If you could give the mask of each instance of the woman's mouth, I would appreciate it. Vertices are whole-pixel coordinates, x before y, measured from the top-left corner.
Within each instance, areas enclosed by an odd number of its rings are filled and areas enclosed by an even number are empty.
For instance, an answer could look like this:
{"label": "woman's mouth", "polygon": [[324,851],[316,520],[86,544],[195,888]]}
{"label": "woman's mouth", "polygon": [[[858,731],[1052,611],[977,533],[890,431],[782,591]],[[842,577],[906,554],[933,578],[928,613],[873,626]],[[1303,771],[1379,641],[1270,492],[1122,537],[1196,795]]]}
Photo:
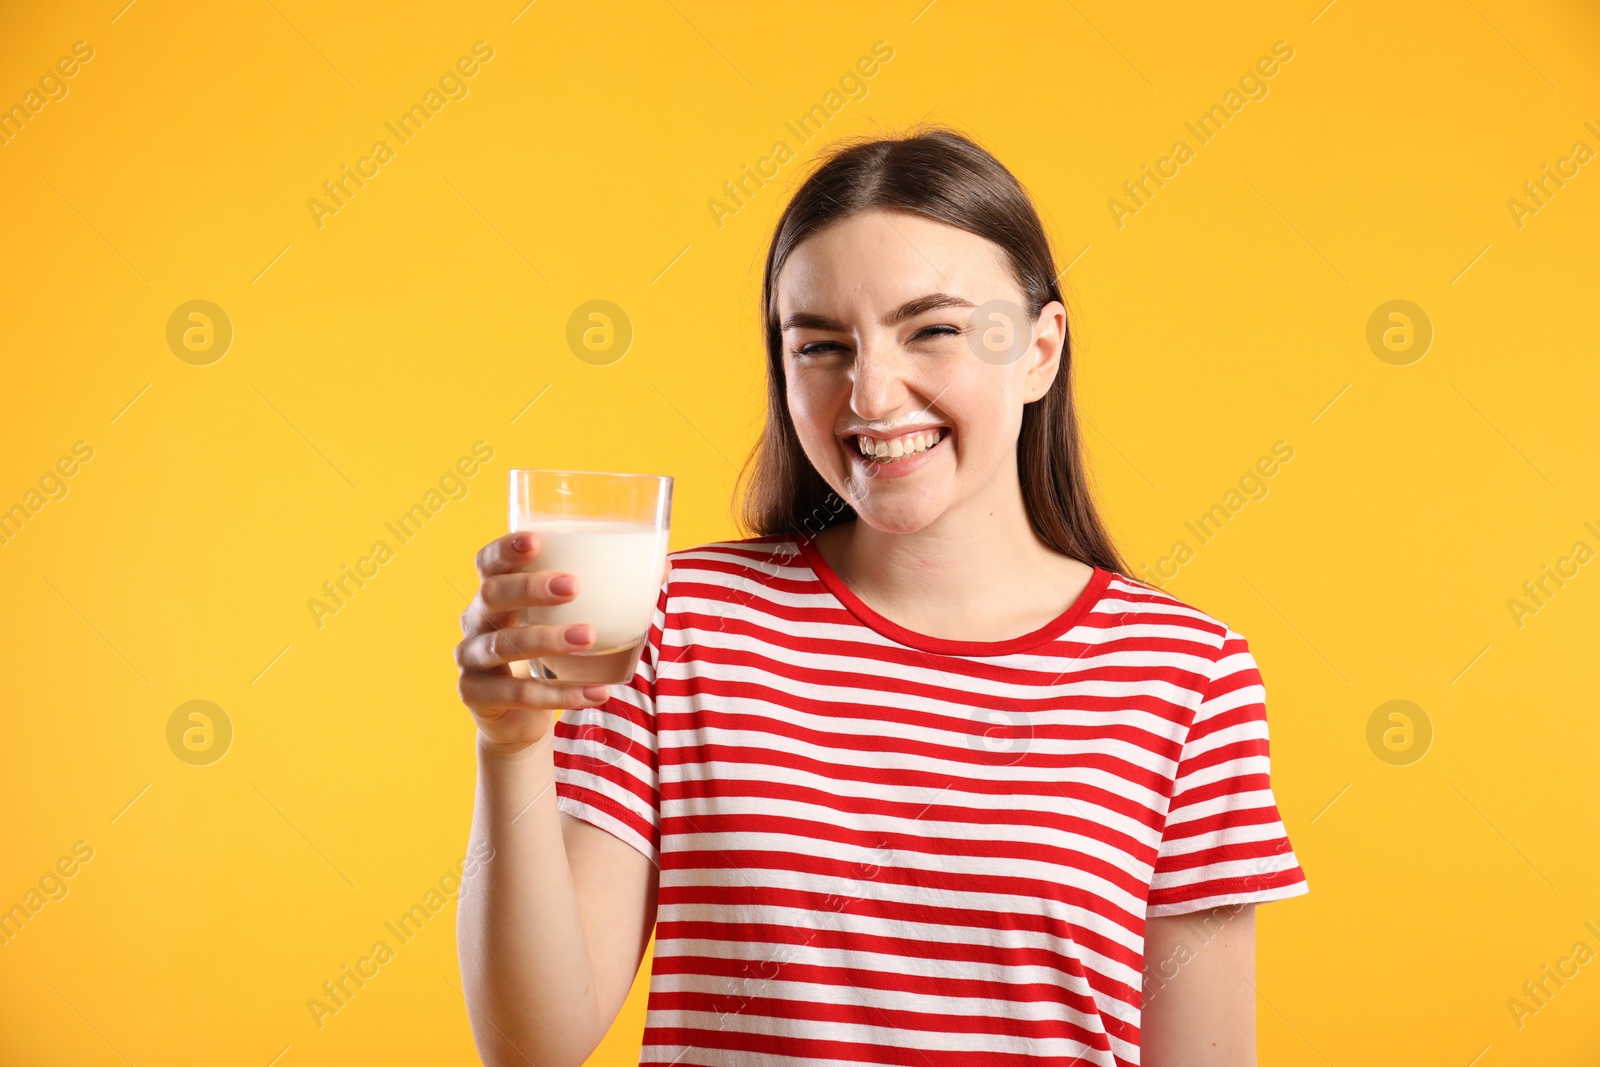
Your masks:
{"label": "woman's mouth", "polygon": [[930,453],[937,449],[949,434],[949,428],[940,426],[888,438],[882,438],[861,434],[852,435],[853,443],[852,458],[863,466],[870,476],[893,476],[910,472],[923,464]]}

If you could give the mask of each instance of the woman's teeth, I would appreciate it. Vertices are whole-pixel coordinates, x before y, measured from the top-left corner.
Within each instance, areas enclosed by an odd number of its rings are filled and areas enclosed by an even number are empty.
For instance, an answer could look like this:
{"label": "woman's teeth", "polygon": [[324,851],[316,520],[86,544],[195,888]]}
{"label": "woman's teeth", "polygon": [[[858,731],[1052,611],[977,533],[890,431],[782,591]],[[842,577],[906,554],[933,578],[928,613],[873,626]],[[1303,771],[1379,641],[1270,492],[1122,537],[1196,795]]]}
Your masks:
{"label": "woman's teeth", "polygon": [[946,429],[942,427],[913,433],[890,439],[877,439],[862,435],[855,436],[858,448],[862,454],[882,462],[891,462],[907,456],[915,455],[925,451],[937,444],[945,435]]}

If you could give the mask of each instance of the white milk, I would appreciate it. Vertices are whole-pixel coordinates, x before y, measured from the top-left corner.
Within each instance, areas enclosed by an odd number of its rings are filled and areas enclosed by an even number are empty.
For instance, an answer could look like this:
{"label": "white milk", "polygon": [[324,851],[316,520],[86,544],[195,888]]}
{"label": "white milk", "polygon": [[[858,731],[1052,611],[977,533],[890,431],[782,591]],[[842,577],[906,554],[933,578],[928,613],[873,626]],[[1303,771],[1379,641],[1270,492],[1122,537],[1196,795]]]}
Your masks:
{"label": "white milk", "polygon": [[646,639],[661,588],[669,535],[652,524],[585,520],[543,520],[531,518],[524,527],[538,534],[541,544],[530,569],[572,573],[578,580],[577,596],[565,604],[524,609],[528,624],[593,624],[596,638],[589,655],[628,650]]}

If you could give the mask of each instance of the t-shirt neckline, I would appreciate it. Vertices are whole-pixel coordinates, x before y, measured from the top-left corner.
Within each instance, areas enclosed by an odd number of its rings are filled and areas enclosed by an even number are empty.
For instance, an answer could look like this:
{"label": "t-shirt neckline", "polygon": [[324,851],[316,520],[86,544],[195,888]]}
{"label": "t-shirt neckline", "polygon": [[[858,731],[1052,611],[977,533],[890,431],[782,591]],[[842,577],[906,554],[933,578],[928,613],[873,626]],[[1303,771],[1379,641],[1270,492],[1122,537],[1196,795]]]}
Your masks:
{"label": "t-shirt neckline", "polygon": [[810,537],[795,537],[794,541],[811,569],[822,583],[857,619],[880,634],[906,646],[926,652],[951,655],[980,656],[1003,655],[1026,651],[1060,636],[1082,619],[1099,599],[1109,584],[1111,572],[1096,565],[1088,583],[1073,603],[1054,619],[1033,631],[1013,638],[996,641],[968,641],[936,637],[911,630],[885,617],[859,598],[825,560]]}

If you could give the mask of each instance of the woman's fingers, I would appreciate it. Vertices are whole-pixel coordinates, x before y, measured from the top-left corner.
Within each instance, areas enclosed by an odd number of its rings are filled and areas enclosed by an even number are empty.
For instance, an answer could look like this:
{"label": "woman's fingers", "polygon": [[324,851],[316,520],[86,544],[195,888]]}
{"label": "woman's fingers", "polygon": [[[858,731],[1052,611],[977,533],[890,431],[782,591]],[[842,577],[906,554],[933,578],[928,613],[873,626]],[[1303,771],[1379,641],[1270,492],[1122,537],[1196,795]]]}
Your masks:
{"label": "woman's fingers", "polygon": [[478,713],[519,709],[552,710],[585,707],[603,703],[609,694],[608,687],[556,684],[492,673],[469,671],[462,674],[459,687],[461,698],[468,707]]}
{"label": "woman's fingers", "polygon": [[518,531],[496,539],[480,549],[475,560],[482,584],[460,620],[464,638],[455,648],[460,697],[476,719],[481,738],[509,750],[523,747],[548,734],[554,711],[602,704],[609,696],[608,686],[566,684],[531,678],[528,660],[589,649],[596,639],[592,625],[520,625],[521,609],[567,603],[577,594],[577,578],[554,570],[532,570],[540,548],[539,536],[531,531]]}
{"label": "woman's fingers", "polygon": [[484,609],[492,615],[525,607],[562,604],[571,601],[577,594],[577,578],[569,573],[553,570],[531,571],[493,575],[484,579],[479,595]]}
{"label": "woman's fingers", "polygon": [[592,644],[595,638],[593,626],[587,624],[568,625],[536,625],[499,628],[469,636],[456,647],[456,663],[463,671],[488,670],[517,661],[584,650]]}
{"label": "woman's fingers", "polygon": [[515,614],[519,608],[567,603],[576,595],[577,585],[575,576],[558,571],[542,570],[494,575],[485,579],[476,596],[461,617],[462,634],[468,637],[500,627],[513,625],[518,621]]}
{"label": "woman's fingers", "polygon": [[481,547],[476,558],[476,565],[481,578],[486,578],[491,575],[504,573],[526,565],[536,556],[540,548],[538,535],[530,531],[508,533]]}

